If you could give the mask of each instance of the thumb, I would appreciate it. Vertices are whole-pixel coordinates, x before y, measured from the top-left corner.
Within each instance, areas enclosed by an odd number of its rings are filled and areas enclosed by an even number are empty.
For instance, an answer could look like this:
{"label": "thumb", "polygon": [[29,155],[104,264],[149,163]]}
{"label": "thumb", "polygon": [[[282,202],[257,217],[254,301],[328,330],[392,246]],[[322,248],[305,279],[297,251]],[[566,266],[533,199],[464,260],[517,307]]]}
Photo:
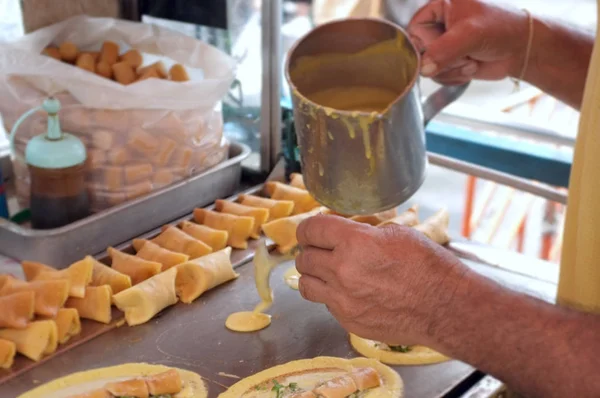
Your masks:
{"label": "thumb", "polygon": [[423,55],[423,59],[421,69],[421,75],[428,77],[433,77],[461,59],[465,58],[478,49],[479,46],[480,36],[473,31],[468,23],[462,23],[454,26],[433,41],[429,43]]}

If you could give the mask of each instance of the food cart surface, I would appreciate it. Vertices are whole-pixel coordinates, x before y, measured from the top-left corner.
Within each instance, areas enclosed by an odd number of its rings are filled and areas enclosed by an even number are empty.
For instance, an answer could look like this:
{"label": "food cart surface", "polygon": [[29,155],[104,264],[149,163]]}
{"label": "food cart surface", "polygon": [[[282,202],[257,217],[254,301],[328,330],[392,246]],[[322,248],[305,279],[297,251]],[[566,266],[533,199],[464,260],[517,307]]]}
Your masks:
{"label": "food cart surface", "polygon": [[[253,268],[250,262],[238,268],[239,278],[208,293],[190,305],[178,304],[144,325],[133,327],[121,326],[46,362],[0,386],[1,396],[14,397],[40,384],[74,372],[131,362],[147,362],[179,367],[197,372],[206,380],[209,387],[209,397],[215,397],[237,381],[231,375],[242,378],[275,365],[298,359],[324,356],[353,357],[358,356],[349,345],[347,334],[323,306],[302,300],[298,291],[289,288],[283,281],[283,274],[293,263],[283,264],[273,273],[271,282],[276,300],[270,312],[274,317],[270,327],[255,333],[235,333],[224,328],[225,320],[230,313],[242,310],[251,310],[259,300],[254,285]],[[473,368],[456,360],[436,365],[395,367],[404,379],[407,397],[440,397],[456,386],[474,372]]]}

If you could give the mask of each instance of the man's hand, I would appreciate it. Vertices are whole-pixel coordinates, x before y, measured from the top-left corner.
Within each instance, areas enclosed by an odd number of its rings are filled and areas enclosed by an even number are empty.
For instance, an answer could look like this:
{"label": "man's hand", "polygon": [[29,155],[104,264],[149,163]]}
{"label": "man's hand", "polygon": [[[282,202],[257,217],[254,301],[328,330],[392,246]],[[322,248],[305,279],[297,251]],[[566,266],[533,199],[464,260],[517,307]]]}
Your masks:
{"label": "man's hand", "polygon": [[296,266],[301,275],[298,288],[305,299],[324,304],[345,329],[362,337],[393,344],[433,344],[438,339],[451,304],[454,292],[461,284],[468,269],[446,250],[430,241],[422,234],[409,228],[393,225],[377,228],[335,216],[319,215],[306,220],[298,227],[297,236],[301,251],[296,260]]}
{"label": "man's hand", "polygon": [[299,284],[301,294],[306,299],[325,304],[345,329],[361,337],[396,345],[422,344],[453,358],[466,362],[498,378],[525,396],[536,397],[600,397],[600,379],[597,375],[600,364],[600,317],[561,309],[504,288],[494,282],[471,271],[445,249],[431,242],[414,230],[398,226],[378,228],[334,216],[314,216],[298,226],[297,237],[302,250],[296,260],[297,269],[302,274]]}
{"label": "man's hand", "polygon": [[408,30],[415,44],[423,54],[422,74],[444,84],[461,84],[473,79],[494,80],[502,79],[508,76],[519,77],[523,67],[529,32],[528,15],[523,11],[509,9],[505,7],[493,5],[480,0],[433,0],[419,10],[410,22]]}

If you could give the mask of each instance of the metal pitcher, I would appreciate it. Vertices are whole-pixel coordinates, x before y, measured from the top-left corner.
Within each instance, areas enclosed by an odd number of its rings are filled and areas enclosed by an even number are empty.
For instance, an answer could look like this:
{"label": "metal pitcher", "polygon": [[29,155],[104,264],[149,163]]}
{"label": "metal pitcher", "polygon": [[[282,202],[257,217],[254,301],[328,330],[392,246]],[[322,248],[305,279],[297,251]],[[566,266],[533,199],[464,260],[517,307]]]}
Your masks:
{"label": "metal pitcher", "polygon": [[424,127],[437,113],[460,96],[468,85],[442,87],[421,104],[417,83],[420,67],[420,55],[404,30],[385,20],[361,18],[335,21],[317,27],[297,42],[290,52],[286,67],[286,75],[292,94],[296,132],[306,187],[319,203],[339,213],[349,215],[371,214],[394,208],[409,199],[423,183],[427,164]]}

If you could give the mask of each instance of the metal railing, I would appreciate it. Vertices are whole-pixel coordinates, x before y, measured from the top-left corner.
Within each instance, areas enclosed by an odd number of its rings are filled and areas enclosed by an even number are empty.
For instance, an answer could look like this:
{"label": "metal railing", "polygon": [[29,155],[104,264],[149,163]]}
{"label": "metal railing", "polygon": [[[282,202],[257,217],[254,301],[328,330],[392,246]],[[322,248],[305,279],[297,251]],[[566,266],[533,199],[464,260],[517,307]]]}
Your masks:
{"label": "metal railing", "polygon": [[481,167],[477,165],[437,154],[428,153],[428,157],[431,164],[474,176],[498,183],[504,185],[544,198],[551,201],[563,204],[567,204],[567,194],[561,190],[523,178],[516,177],[506,173],[499,172],[489,168]]}
{"label": "metal railing", "polygon": [[[534,146],[564,148],[571,152],[574,147],[575,138],[562,135],[551,127],[506,113],[489,111],[476,106],[455,103],[435,118],[435,122],[440,122],[449,126],[465,129],[465,136],[467,132],[472,135],[487,132],[496,133],[499,139],[506,140],[508,137],[532,141]],[[501,171],[493,168],[483,166],[475,162],[459,158],[449,153],[443,154],[430,152],[428,154],[431,164],[494,182],[562,204],[566,204],[568,196],[566,190]],[[559,158],[555,159],[556,164],[560,164],[564,172],[565,166],[570,165],[570,159],[566,165],[565,154]],[[545,163],[553,162],[552,158],[545,158]],[[496,151],[501,153],[503,148],[497,147]],[[488,141],[493,142],[495,138],[491,137]],[[532,153],[531,158],[535,159],[536,155]],[[456,140],[461,140],[460,135]],[[465,138],[465,146],[467,142],[467,138]]]}
{"label": "metal railing", "polygon": [[575,142],[575,138],[564,136],[550,126],[543,126],[539,123],[533,123],[523,118],[501,112],[495,112],[487,110],[481,107],[477,107],[470,105],[455,103],[450,107],[441,112],[435,120],[471,129],[477,131],[493,131],[499,134],[515,137],[534,140],[543,143],[569,147],[574,147]]}

